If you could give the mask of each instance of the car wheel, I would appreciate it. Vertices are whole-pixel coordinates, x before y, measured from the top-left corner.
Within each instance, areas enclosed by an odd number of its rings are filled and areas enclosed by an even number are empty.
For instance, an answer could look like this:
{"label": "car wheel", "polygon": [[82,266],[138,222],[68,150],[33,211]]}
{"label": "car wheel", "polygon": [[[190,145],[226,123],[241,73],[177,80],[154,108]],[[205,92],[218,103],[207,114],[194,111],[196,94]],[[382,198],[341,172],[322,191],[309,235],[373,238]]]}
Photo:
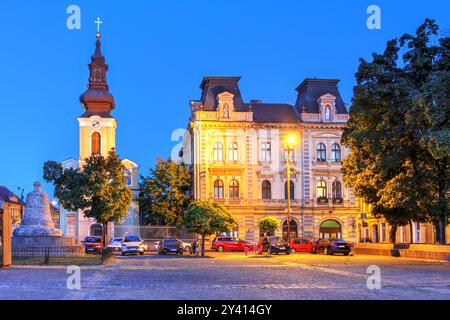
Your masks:
{"label": "car wheel", "polygon": [[295,254],[296,252],[297,251],[293,248],[291,248],[290,253]]}
{"label": "car wheel", "polygon": [[[291,250],[286,250],[285,254],[286,252],[286,255],[290,255],[291,254]],[[295,251],[294,250],[294,252],[295,252]]]}
{"label": "car wheel", "polygon": [[349,253],[344,253],[344,256],[349,256]]}
{"label": "car wheel", "polygon": [[218,246],[217,250],[219,251],[217,252],[223,252],[224,250],[223,246]]}

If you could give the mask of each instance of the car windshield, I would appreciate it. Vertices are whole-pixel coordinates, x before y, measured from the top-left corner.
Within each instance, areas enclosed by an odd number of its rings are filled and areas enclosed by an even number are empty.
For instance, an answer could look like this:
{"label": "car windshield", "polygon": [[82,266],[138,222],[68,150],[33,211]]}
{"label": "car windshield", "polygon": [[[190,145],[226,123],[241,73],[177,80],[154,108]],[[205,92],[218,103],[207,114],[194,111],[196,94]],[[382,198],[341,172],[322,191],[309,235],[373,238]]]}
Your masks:
{"label": "car windshield", "polygon": [[127,236],[126,238],[125,236],[124,242],[139,242],[142,240],[137,236]]}
{"label": "car windshield", "polygon": [[87,237],[86,239],[85,237],[85,242],[92,243],[100,243],[101,241],[101,239],[96,237]]}
{"label": "car windshield", "polygon": [[179,242],[178,240],[174,239],[167,239],[163,240],[163,243],[166,244],[178,244]]}
{"label": "car windshield", "polygon": [[268,238],[269,242],[275,243],[280,242],[284,242],[284,240],[280,237],[272,237]]}
{"label": "car windshield", "polygon": [[113,242],[121,242],[122,240],[122,238],[114,238],[110,241]]}

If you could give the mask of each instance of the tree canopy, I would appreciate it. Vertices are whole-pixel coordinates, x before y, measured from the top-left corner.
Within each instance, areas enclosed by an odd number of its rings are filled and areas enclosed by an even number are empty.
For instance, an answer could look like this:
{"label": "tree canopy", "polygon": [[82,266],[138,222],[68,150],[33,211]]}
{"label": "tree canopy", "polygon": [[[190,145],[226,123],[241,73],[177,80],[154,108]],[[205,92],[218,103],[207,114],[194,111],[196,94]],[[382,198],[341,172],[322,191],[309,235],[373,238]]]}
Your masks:
{"label": "tree canopy", "polygon": [[[450,81],[449,38],[439,38],[438,42],[430,40],[437,38],[439,28],[433,20],[427,19],[417,30],[414,35],[406,34],[399,38],[388,42],[383,54],[373,54],[371,63],[362,58],[356,76],[357,84],[354,88],[354,95],[350,112],[350,119],[343,135],[343,142],[350,150],[350,156],[344,159],[344,177],[346,184],[352,187],[356,196],[371,204],[375,215],[383,215],[394,227],[407,224],[411,221],[434,221],[441,244],[445,242],[444,228],[447,222],[449,209],[448,190],[450,143],[449,119],[450,103]],[[404,54],[399,58],[401,50]]]}
{"label": "tree canopy", "polygon": [[280,226],[279,220],[274,217],[270,216],[267,216],[260,219],[258,224],[260,228],[260,231],[264,233],[273,233],[279,230]]}
{"label": "tree canopy", "polygon": [[189,167],[184,164],[177,164],[170,159],[166,160],[158,158],[155,168],[150,168],[150,175],[141,177],[141,181],[140,185],[141,189],[139,200],[141,213],[143,212],[144,223],[158,225],[179,225],[182,223],[184,211],[188,208],[192,200],[191,192],[192,180]]}
{"label": "tree canopy", "polygon": [[59,163],[52,161],[44,163],[44,179],[48,182],[52,182],[55,186],[55,196],[59,199],[62,206],[67,210],[71,211],[82,210],[86,217],[93,218],[100,224],[104,225],[104,237],[109,222],[122,221],[128,212],[129,207],[132,201],[132,191],[126,187],[125,176],[124,171],[125,169],[115,151],[111,150],[106,158],[99,155],[92,156],[86,159],[82,168],[74,168],[64,169]]}
{"label": "tree canopy", "polygon": [[201,248],[202,252],[202,256],[204,256],[205,236],[211,235],[217,232],[230,232],[236,227],[236,220],[226,208],[219,204],[210,202],[195,202],[184,212],[184,227],[189,231],[202,235],[202,243]]}

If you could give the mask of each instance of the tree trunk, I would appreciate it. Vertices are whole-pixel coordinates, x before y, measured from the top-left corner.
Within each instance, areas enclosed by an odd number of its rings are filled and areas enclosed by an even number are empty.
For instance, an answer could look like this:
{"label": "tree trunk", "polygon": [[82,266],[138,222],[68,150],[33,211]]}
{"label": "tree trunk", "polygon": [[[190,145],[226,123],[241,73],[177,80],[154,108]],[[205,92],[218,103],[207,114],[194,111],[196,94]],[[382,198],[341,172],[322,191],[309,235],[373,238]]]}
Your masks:
{"label": "tree trunk", "polygon": [[445,235],[446,228],[446,224],[443,217],[439,221],[439,244],[444,245],[446,244],[446,233]]}
{"label": "tree trunk", "polygon": [[102,231],[103,237],[102,235],[103,248],[107,247],[106,246],[107,233],[108,228],[108,224],[107,222],[102,224],[103,228],[103,233]]}
{"label": "tree trunk", "polygon": [[410,229],[410,241],[408,241],[412,244],[414,243],[413,239],[414,237],[413,222],[414,221],[410,221],[409,223]]}
{"label": "tree trunk", "polygon": [[205,234],[202,234],[201,245],[201,256],[204,257],[205,257]]}
{"label": "tree trunk", "polygon": [[435,221],[433,222],[434,228],[434,239],[435,243],[440,243],[440,233],[441,235],[440,228],[441,230],[440,225],[440,221]]}
{"label": "tree trunk", "polygon": [[398,225],[396,224],[392,224],[391,227],[389,236],[390,240],[390,244],[391,243],[395,244],[396,242],[396,237],[397,229]]}

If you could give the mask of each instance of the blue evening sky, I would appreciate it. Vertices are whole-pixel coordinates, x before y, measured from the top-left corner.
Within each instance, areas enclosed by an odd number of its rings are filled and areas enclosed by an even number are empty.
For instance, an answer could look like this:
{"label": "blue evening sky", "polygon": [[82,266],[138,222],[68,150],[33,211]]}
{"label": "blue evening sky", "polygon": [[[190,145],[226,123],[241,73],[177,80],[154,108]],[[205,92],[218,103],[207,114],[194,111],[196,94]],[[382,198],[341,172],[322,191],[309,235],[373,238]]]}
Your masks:
{"label": "blue evening sky", "polygon": [[[245,101],[260,99],[267,102],[295,103],[296,96],[295,87],[306,77],[328,77],[341,79],[340,90],[345,101],[350,103],[359,57],[370,58],[371,52],[383,50],[386,41],[407,32],[414,32],[426,17],[435,18],[443,30],[449,30],[450,4],[448,0],[407,1],[355,0],[288,1],[242,0],[215,1],[209,0],[132,0],[126,1],[92,0],[81,1],[49,0],[34,1],[14,0],[1,0],[0,5],[0,31],[2,45],[0,51],[0,85],[1,135],[0,186],[20,185],[31,191],[34,180],[42,180],[42,164],[48,160],[61,161],[78,155],[78,128],[77,117],[84,112],[78,99],[87,84],[88,74],[87,65],[94,50],[96,26],[93,21],[99,16],[102,20],[103,52],[110,67],[108,82],[117,104],[113,114],[118,118],[117,151],[122,158],[129,158],[141,165],[141,173],[146,174],[158,155],[167,157],[176,143],[171,141],[172,130],[186,127],[189,115],[189,100],[200,98],[199,86],[203,76],[242,76],[240,87]],[[380,5],[382,12],[382,30],[369,30],[366,26],[366,8],[372,4]],[[66,26],[66,8],[73,3],[81,7],[81,30],[68,30]],[[45,187],[51,195],[51,185]]]}

